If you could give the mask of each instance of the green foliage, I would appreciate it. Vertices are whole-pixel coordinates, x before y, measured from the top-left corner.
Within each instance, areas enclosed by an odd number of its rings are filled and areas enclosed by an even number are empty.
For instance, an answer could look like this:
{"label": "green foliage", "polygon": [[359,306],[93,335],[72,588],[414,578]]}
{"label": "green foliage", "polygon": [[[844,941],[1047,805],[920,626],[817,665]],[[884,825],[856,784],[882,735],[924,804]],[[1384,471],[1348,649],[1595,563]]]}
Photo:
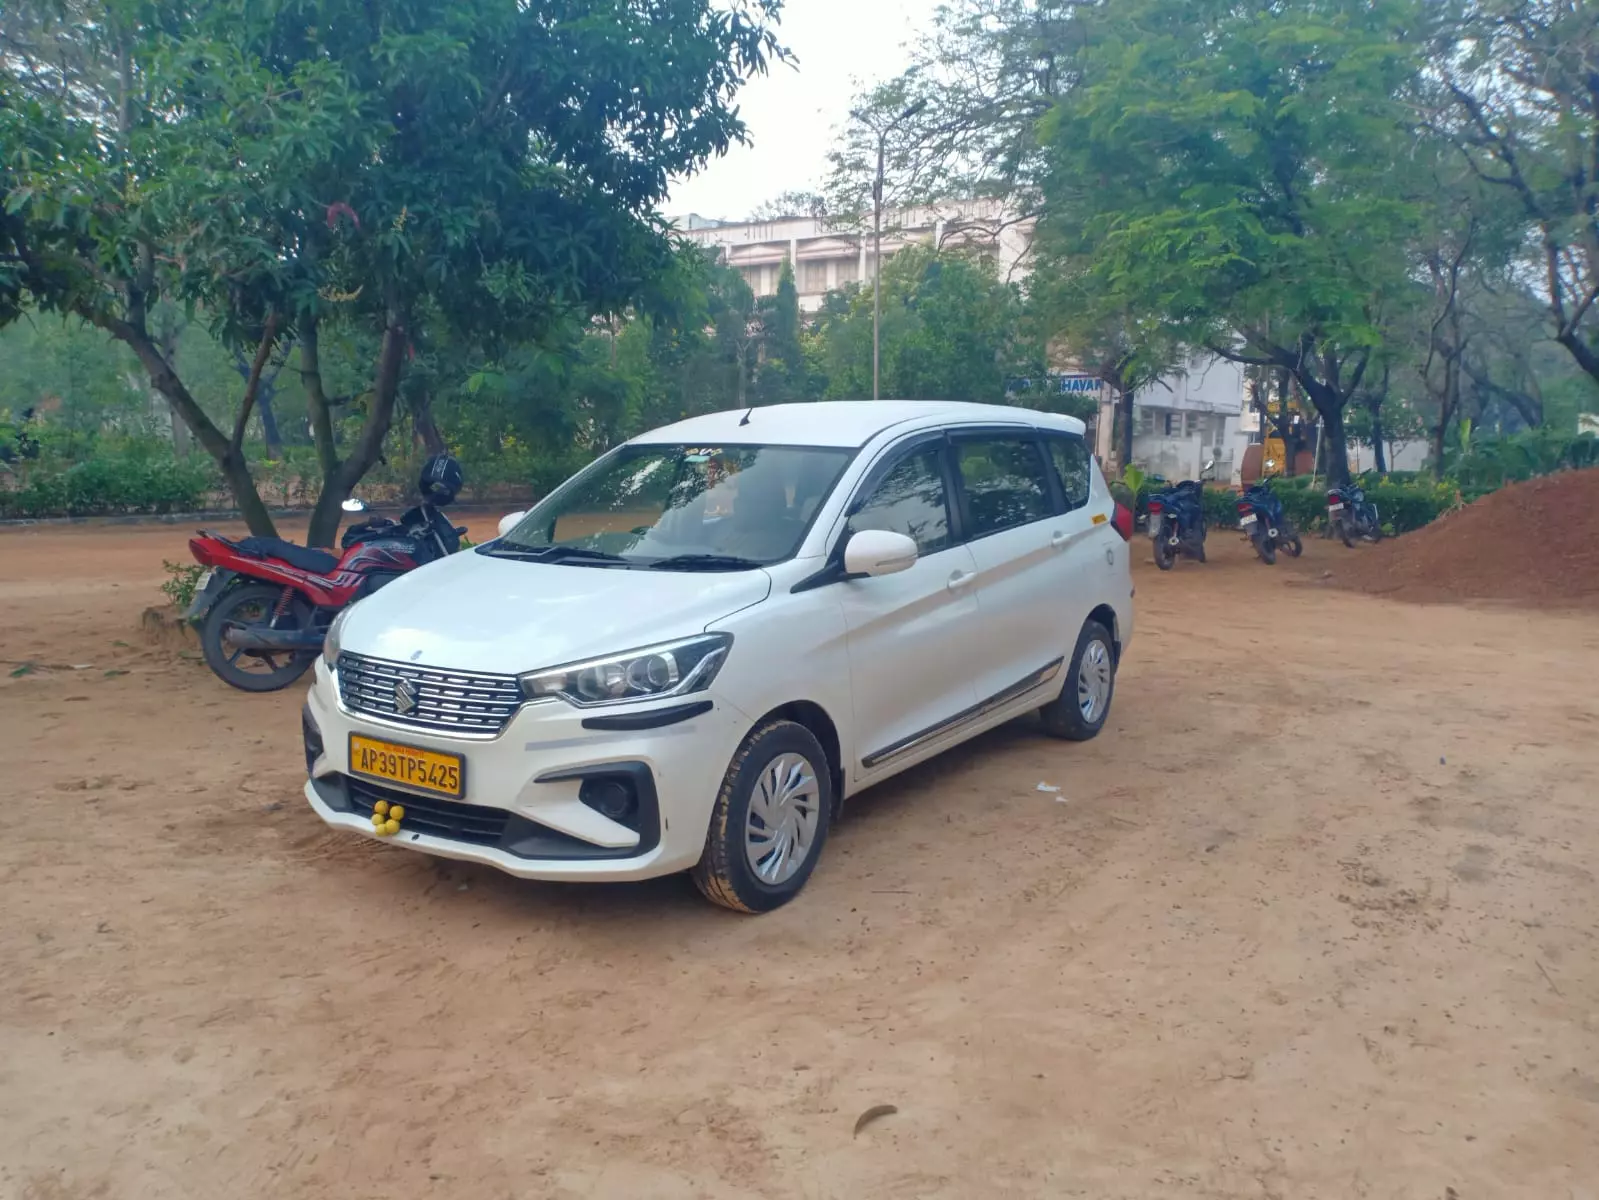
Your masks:
{"label": "green foliage", "polygon": [[[1510,483],[1564,470],[1599,465],[1599,438],[1592,434],[1573,436],[1545,427],[1499,437],[1464,434],[1446,472],[1446,478],[1472,498]],[[1461,424],[1469,430],[1469,420]]]}
{"label": "green foliage", "polygon": [[1461,492],[1451,484],[1419,480],[1409,483],[1383,481],[1366,490],[1367,498],[1377,505],[1384,530],[1391,534],[1403,534],[1420,528],[1462,504]]}
{"label": "green foliage", "polygon": [[167,577],[160,586],[160,590],[180,612],[186,611],[194,599],[200,579],[207,569],[196,563],[181,563],[163,560],[162,567]]}
{"label": "green foliage", "polygon": [[[1043,348],[1028,337],[1022,321],[1022,300],[1018,288],[999,279],[993,260],[955,251],[940,253],[929,248],[909,247],[885,262],[882,274],[881,353],[881,394],[884,398],[949,399],[1004,403],[1008,378],[1043,376]],[[834,298],[820,316],[819,333],[824,348],[828,398],[858,399],[872,395],[872,292],[868,289],[853,289]]]}
{"label": "green foliage", "polygon": [[221,485],[214,466],[203,458],[175,459],[168,448],[135,442],[119,445],[110,441],[100,451],[70,466],[49,458],[28,466],[17,484],[8,487],[0,476],[0,518],[29,518],[126,514],[159,514],[200,510]]}
{"label": "green foliage", "polygon": [[[195,7],[84,3],[80,20],[57,24],[47,42],[8,38],[0,70],[0,325],[29,305],[79,316],[124,342],[221,469],[252,526],[271,527],[229,426],[196,400],[151,327],[152,308],[164,297],[203,312],[224,348],[247,356],[296,341],[323,482],[311,540],[332,534],[339,499],[378,461],[419,335],[431,325],[486,354],[589,318],[652,306],[673,265],[671,236],[655,212],[673,178],[691,173],[744,135],[733,99],[742,80],[785,56],[773,34],[779,0],[642,4],[573,0],[556,9],[488,0],[409,0],[383,6],[380,21],[362,0],[220,0]],[[369,369],[348,411],[359,416],[357,436],[341,443],[318,361],[321,344],[342,335],[367,348]]]}
{"label": "green foliage", "polygon": [[1077,8],[1075,37],[1061,40],[1062,71],[1074,80],[1041,124],[1047,159],[1040,237],[1047,251],[1068,263],[1072,282],[1127,347],[1136,353],[1148,328],[1183,346],[1202,347],[1291,372],[1322,414],[1337,457],[1343,455],[1341,413],[1381,335],[1383,311],[1414,291],[1404,248],[1419,230],[1421,207],[1396,169],[1411,145],[1409,100],[1421,59],[1407,35],[1415,14],[1406,0],[1303,0],[1243,7],[1224,0],[1119,0]]}

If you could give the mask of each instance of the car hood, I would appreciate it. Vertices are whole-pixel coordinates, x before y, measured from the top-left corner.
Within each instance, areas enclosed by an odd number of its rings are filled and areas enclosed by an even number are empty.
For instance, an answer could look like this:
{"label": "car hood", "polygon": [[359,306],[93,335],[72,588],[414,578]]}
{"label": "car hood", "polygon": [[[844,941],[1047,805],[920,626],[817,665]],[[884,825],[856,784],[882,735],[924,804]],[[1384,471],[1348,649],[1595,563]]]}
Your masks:
{"label": "car hood", "polygon": [[697,634],[727,615],[760,602],[770,593],[771,579],[764,570],[723,573],[653,571],[546,564],[495,558],[467,551],[410,572],[354,606],[341,631],[342,650],[400,662],[498,674],[517,674]]}

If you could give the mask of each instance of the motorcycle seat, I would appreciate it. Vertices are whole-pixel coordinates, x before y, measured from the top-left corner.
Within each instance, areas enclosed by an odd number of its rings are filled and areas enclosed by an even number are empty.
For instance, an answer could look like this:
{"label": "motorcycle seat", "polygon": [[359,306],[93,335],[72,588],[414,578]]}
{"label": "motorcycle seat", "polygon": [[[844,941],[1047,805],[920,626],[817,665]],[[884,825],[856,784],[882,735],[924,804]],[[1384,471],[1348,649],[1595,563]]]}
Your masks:
{"label": "motorcycle seat", "polygon": [[300,570],[322,574],[330,573],[338,564],[339,558],[328,551],[303,546],[278,538],[259,536],[249,536],[235,543],[238,549],[253,556],[278,559]]}

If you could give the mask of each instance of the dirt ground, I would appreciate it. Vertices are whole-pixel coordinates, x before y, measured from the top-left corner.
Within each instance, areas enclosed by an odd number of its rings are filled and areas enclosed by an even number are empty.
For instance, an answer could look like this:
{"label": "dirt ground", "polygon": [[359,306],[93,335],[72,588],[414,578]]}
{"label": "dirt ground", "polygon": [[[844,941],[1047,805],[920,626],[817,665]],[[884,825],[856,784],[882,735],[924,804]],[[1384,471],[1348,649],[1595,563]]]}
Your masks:
{"label": "dirt ground", "polygon": [[[142,639],[138,620],[187,530],[141,527],[0,532],[0,770],[6,783],[0,885],[0,1198],[577,1198],[1338,1197],[1577,1200],[1599,1198],[1599,620],[1590,615],[1403,604],[1318,587],[1318,564],[1352,551],[1314,539],[1300,563],[1265,569],[1219,534],[1209,564],[1156,573],[1140,544],[1138,631],[1104,736],[1081,747],[1049,742],[1020,722],[858,799],[801,901],[760,919],[713,910],[682,880],[588,888],[535,885],[323,830],[300,798],[299,689],[265,698],[229,691],[192,658]],[[899,1110],[852,1132],[863,1111],[885,1103]]]}

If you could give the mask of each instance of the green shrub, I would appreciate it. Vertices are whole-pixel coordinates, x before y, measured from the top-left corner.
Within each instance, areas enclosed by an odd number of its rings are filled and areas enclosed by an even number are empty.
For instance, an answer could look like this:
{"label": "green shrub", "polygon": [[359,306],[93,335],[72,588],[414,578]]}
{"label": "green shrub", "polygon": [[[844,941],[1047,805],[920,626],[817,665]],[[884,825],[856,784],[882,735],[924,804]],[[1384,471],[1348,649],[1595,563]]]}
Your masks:
{"label": "green shrub", "polygon": [[1310,488],[1311,476],[1301,476],[1289,478],[1280,476],[1270,479],[1269,487],[1282,503],[1285,515],[1299,531],[1306,532],[1322,528],[1326,522],[1326,488],[1324,479],[1318,479],[1317,488]]}
{"label": "green shrub", "polygon": [[200,577],[207,569],[197,563],[178,563],[163,559],[162,566],[168,578],[160,585],[160,589],[181,612],[186,611],[194,599]]}
{"label": "green shrub", "polygon": [[1458,485],[1462,493],[1474,498],[1507,484],[1563,470],[1599,465],[1599,438],[1590,433],[1573,435],[1547,426],[1508,435],[1468,437],[1451,456],[1446,476]]}
{"label": "green shrub", "polygon": [[142,513],[161,514],[202,508],[209,495],[218,489],[220,481],[210,460],[194,456],[179,460],[168,451],[165,455],[124,449],[107,454],[99,453],[69,466],[50,461],[32,464],[19,486],[0,490],[0,517],[32,518]]}
{"label": "green shrub", "polygon": [[1434,483],[1423,479],[1407,483],[1387,480],[1366,488],[1366,497],[1377,506],[1380,520],[1386,533],[1401,534],[1421,528],[1462,503],[1460,491],[1448,482]]}

